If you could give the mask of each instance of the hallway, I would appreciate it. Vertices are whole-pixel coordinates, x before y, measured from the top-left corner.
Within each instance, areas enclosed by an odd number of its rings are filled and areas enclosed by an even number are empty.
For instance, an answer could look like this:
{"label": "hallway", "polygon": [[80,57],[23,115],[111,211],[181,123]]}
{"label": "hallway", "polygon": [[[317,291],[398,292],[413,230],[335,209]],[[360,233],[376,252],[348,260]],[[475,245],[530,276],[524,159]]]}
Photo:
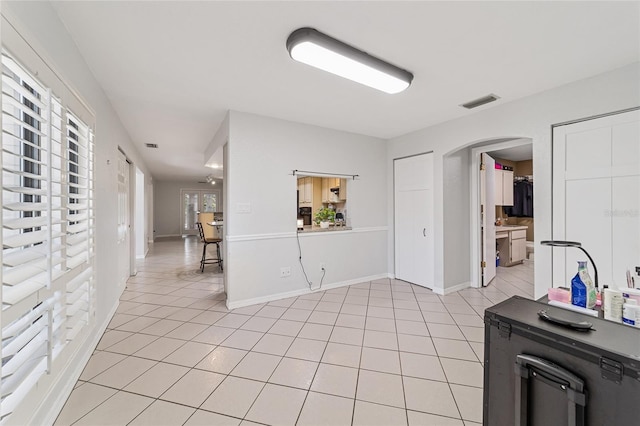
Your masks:
{"label": "hallway", "polygon": [[476,425],[482,421],[482,399],[483,309],[516,294],[531,297],[533,293],[533,263],[498,269],[496,280],[486,289],[467,289],[444,297],[401,281],[385,279],[229,311],[225,308],[222,278],[215,266],[208,266],[202,275],[198,271],[201,246],[195,238],[164,240],[154,243],[146,259],[138,263],[138,275],[129,279],[117,311],[55,424],[60,425],[206,425],[292,424],[359,425]]}

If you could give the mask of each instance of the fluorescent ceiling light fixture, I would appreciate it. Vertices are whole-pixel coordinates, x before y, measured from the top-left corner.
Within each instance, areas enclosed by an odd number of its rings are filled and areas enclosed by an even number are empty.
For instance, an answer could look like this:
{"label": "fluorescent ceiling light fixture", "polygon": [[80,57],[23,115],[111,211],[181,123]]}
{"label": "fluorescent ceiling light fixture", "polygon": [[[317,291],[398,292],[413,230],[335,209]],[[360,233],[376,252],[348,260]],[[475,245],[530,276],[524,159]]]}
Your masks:
{"label": "fluorescent ceiling light fixture", "polygon": [[301,28],[296,30],[288,37],[286,45],[292,59],[390,94],[398,93],[408,88],[412,81],[413,75],[407,71],[375,57],[311,28]]}

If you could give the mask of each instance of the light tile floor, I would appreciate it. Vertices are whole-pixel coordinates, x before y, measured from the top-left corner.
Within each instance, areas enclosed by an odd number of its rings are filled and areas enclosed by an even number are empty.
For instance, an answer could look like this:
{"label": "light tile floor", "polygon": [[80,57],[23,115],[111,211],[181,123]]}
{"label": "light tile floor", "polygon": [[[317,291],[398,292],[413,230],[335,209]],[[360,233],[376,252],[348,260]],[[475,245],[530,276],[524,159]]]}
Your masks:
{"label": "light tile floor", "polygon": [[499,269],[496,279],[485,289],[466,289],[446,296],[400,281],[384,279],[228,311],[224,303],[222,276],[213,265],[199,273],[200,244],[194,239],[155,242],[147,258],[139,263],[137,276],[130,278],[119,307],[58,418],[55,425],[248,425],[252,424],[289,425],[476,425],[482,421],[482,399],[483,309],[514,295],[533,296],[533,263]]}

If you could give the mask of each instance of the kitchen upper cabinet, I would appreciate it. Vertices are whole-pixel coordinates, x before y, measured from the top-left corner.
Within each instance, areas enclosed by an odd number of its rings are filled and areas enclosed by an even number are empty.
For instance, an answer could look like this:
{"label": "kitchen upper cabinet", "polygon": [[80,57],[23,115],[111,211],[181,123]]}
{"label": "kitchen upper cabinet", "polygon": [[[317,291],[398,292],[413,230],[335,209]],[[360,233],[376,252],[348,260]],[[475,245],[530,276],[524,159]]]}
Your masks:
{"label": "kitchen upper cabinet", "polygon": [[[342,201],[346,201],[347,198],[346,179],[334,178],[322,178],[321,188],[321,199],[323,203],[337,203]],[[338,196],[330,189],[338,189]]]}
{"label": "kitchen upper cabinet", "polygon": [[314,177],[302,177],[298,179],[299,203],[299,207],[311,207],[315,211],[321,207],[322,189],[322,179]]}
{"label": "kitchen upper cabinet", "polygon": [[331,179],[326,178],[322,178],[322,184],[321,182],[322,192],[322,202],[325,203],[329,203],[330,201],[330,197],[331,193],[330,190],[331,186],[330,185],[330,181]]}
{"label": "kitchen upper cabinet", "polygon": [[347,197],[347,179],[339,179],[339,200],[342,201],[346,201]]}
{"label": "kitchen upper cabinet", "polygon": [[513,206],[513,171],[503,170],[495,170],[495,181],[494,179],[495,187],[495,194],[494,192],[495,202],[496,206]]}
{"label": "kitchen upper cabinet", "polygon": [[299,202],[300,206],[305,207],[311,207],[313,199],[313,181],[311,177],[303,177],[298,179]]}

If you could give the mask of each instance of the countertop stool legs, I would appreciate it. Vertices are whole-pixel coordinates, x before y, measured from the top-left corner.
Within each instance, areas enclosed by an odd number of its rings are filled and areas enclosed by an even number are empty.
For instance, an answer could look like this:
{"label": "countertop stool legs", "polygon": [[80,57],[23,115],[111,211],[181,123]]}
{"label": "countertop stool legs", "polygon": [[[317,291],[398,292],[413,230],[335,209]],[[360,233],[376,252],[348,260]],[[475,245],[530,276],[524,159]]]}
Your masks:
{"label": "countertop stool legs", "polygon": [[[198,222],[197,221],[197,225],[201,241],[203,244],[203,250],[202,257],[200,263],[200,270],[203,274],[205,264],[217,264],[222,272],[223,270],[223,262],[221,256],[220,244],[223,239],[217,238],[206,238],[203,231],[202,223]],[[211,244],[216,244],[216,258],[207,258],[207,246]]]}

